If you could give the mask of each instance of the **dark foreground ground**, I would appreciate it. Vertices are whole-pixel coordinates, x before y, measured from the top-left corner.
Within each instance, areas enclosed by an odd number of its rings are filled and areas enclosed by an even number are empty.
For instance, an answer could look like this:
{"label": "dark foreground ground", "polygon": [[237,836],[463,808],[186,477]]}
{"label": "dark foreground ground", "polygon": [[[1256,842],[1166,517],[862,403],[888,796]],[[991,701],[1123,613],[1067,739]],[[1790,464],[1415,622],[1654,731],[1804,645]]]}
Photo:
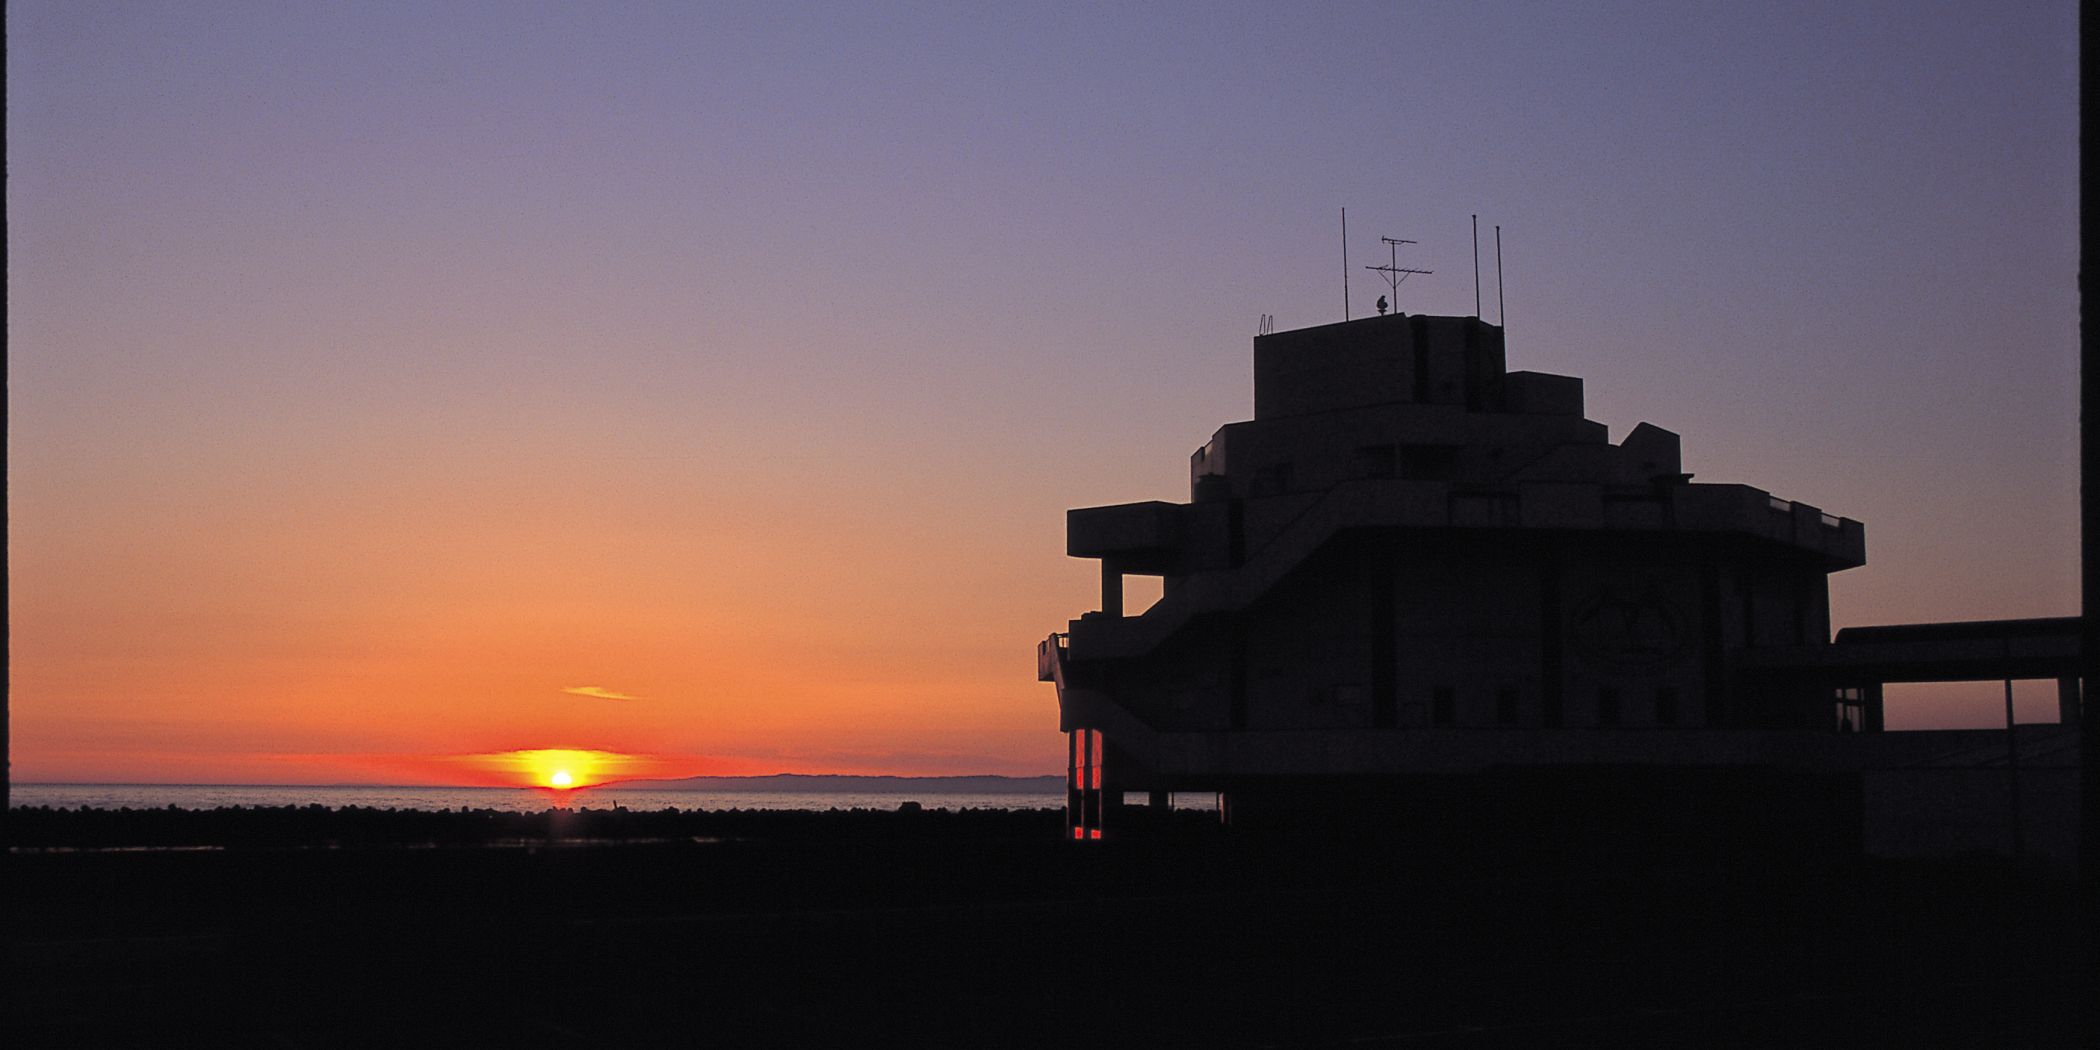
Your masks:
{"label": "dark foreground ground", "polygon": [[[920,813],[541,816],[257,813],[104,817],[16,812],[9,819],[7,1046],[532,1047],[782,1046],[1290,1046],[1365,1047],[2079,1045],[2090,995],[2070,884],[1981,864],[1893,865],[1774,856],[1609,858],[1561,852],[1262,845],[1192,822],[1155,841],[1060,842],[1060,813]],[[24,847],[212,838],[243,845],[201,852],[28,851]]]}

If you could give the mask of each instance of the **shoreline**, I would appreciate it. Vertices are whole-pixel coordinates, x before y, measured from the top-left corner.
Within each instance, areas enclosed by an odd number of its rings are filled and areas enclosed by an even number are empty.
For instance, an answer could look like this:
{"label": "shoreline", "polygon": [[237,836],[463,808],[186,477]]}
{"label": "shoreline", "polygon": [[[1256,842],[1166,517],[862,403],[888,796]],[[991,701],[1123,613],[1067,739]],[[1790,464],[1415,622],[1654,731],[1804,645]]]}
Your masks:
{"label": "shoreline", "polygon": [[[532,812],[491,808],[435,810],[309,804],[305,806],[119,809],[12,806],[6,815],[8,853],[61,850],[387,846],[482,846],[512,841],[545,843],[716,840],[735,838],[832,840],[883,837],[973,839],[1013,837],[1058,840],[1065,820],[1062,808],[998,809],[929,805],[907,798],[893,808],[805,809],[755,808],[720,809],[552,807]],[[1215,823],[1215,816],[1187,810],[1181,824]]]}

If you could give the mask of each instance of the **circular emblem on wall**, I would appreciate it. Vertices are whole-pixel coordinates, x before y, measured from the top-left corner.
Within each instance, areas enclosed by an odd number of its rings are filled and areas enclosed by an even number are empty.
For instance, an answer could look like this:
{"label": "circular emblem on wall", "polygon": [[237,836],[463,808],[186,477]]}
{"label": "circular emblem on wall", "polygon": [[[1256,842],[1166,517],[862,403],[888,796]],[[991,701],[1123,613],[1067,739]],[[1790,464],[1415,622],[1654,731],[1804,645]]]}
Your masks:
{"label": "circular emblem on wall", "polygon": [[1578,604],[1570,624],[1570,645],[1581,658],[1600,668],[1617,671],[1656,671],[1678,664],[1689,648],[1689,620],[1677,605],[1659,594],[1644,592],[1632,594],[1600,593]]}

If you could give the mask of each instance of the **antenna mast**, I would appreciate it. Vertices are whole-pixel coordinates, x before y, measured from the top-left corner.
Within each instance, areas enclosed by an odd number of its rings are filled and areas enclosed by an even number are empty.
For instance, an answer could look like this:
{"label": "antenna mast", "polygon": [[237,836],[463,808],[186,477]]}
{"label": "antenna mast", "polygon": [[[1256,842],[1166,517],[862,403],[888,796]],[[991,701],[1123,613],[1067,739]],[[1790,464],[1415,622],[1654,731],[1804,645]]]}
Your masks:
{"label": "antenna mast", "polygon": [[1475,317],[1479,320],[1481,313],[1481,299],[1479,261],[1479,249],[1477,231],[1477,214],[1473,214],[1472,219],[1473,266],[1475,282],[1476,298],[1476,306]]}
{"label": "antenna mast", "polygon": [[1366,269],[1382,273],[1391,290],[1391,308],[1397,314],[1399,310],[1397,302],[1397,287],[1411,274],[1430,274],[1434,271],[1397,267],[1397,246],[1404,244],[1414,244],[1419,242],[1406,239],[1398,239],[1381,236],[1380,240],[1388,246],[1390,262],[1387,266],[1367,266]]}
{"label": "antenna mast", "polygon": [[1344,205],[1341,209],[1342,250],[1344,286],[1345,321],[1350,319],[1349,291],[1348,281],[1349,271],[1348,261],[1346,215],[1346,209]]}
{"label": "antenna mast", "polygon": [[1503,274],[1500,227],[1498,223],[1495,228],[1496,269],[1498,286],[1498,325],[1504,328],[1506,334],[1506,312],[1503,293]]}

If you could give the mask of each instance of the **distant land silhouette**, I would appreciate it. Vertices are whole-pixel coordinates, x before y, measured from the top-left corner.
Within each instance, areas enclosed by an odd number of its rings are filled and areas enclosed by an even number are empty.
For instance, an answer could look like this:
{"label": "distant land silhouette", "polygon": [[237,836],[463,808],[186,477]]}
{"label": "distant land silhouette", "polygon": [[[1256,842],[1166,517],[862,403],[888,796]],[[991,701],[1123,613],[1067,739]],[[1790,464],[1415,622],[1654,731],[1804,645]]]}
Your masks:
{"label": "distant land silhouette", "polygon": [[605,788],[838,793],[909,793],[976,794],[997,792],[1054,793],[1063,790],[1065,777],[1054,775],[1015,777],[996,775],[937,776],[918,777],[889,775],[860,776],[848,775],[775,774],[762,776],[698,776],[674,779],[626,780],[596,785]]}

